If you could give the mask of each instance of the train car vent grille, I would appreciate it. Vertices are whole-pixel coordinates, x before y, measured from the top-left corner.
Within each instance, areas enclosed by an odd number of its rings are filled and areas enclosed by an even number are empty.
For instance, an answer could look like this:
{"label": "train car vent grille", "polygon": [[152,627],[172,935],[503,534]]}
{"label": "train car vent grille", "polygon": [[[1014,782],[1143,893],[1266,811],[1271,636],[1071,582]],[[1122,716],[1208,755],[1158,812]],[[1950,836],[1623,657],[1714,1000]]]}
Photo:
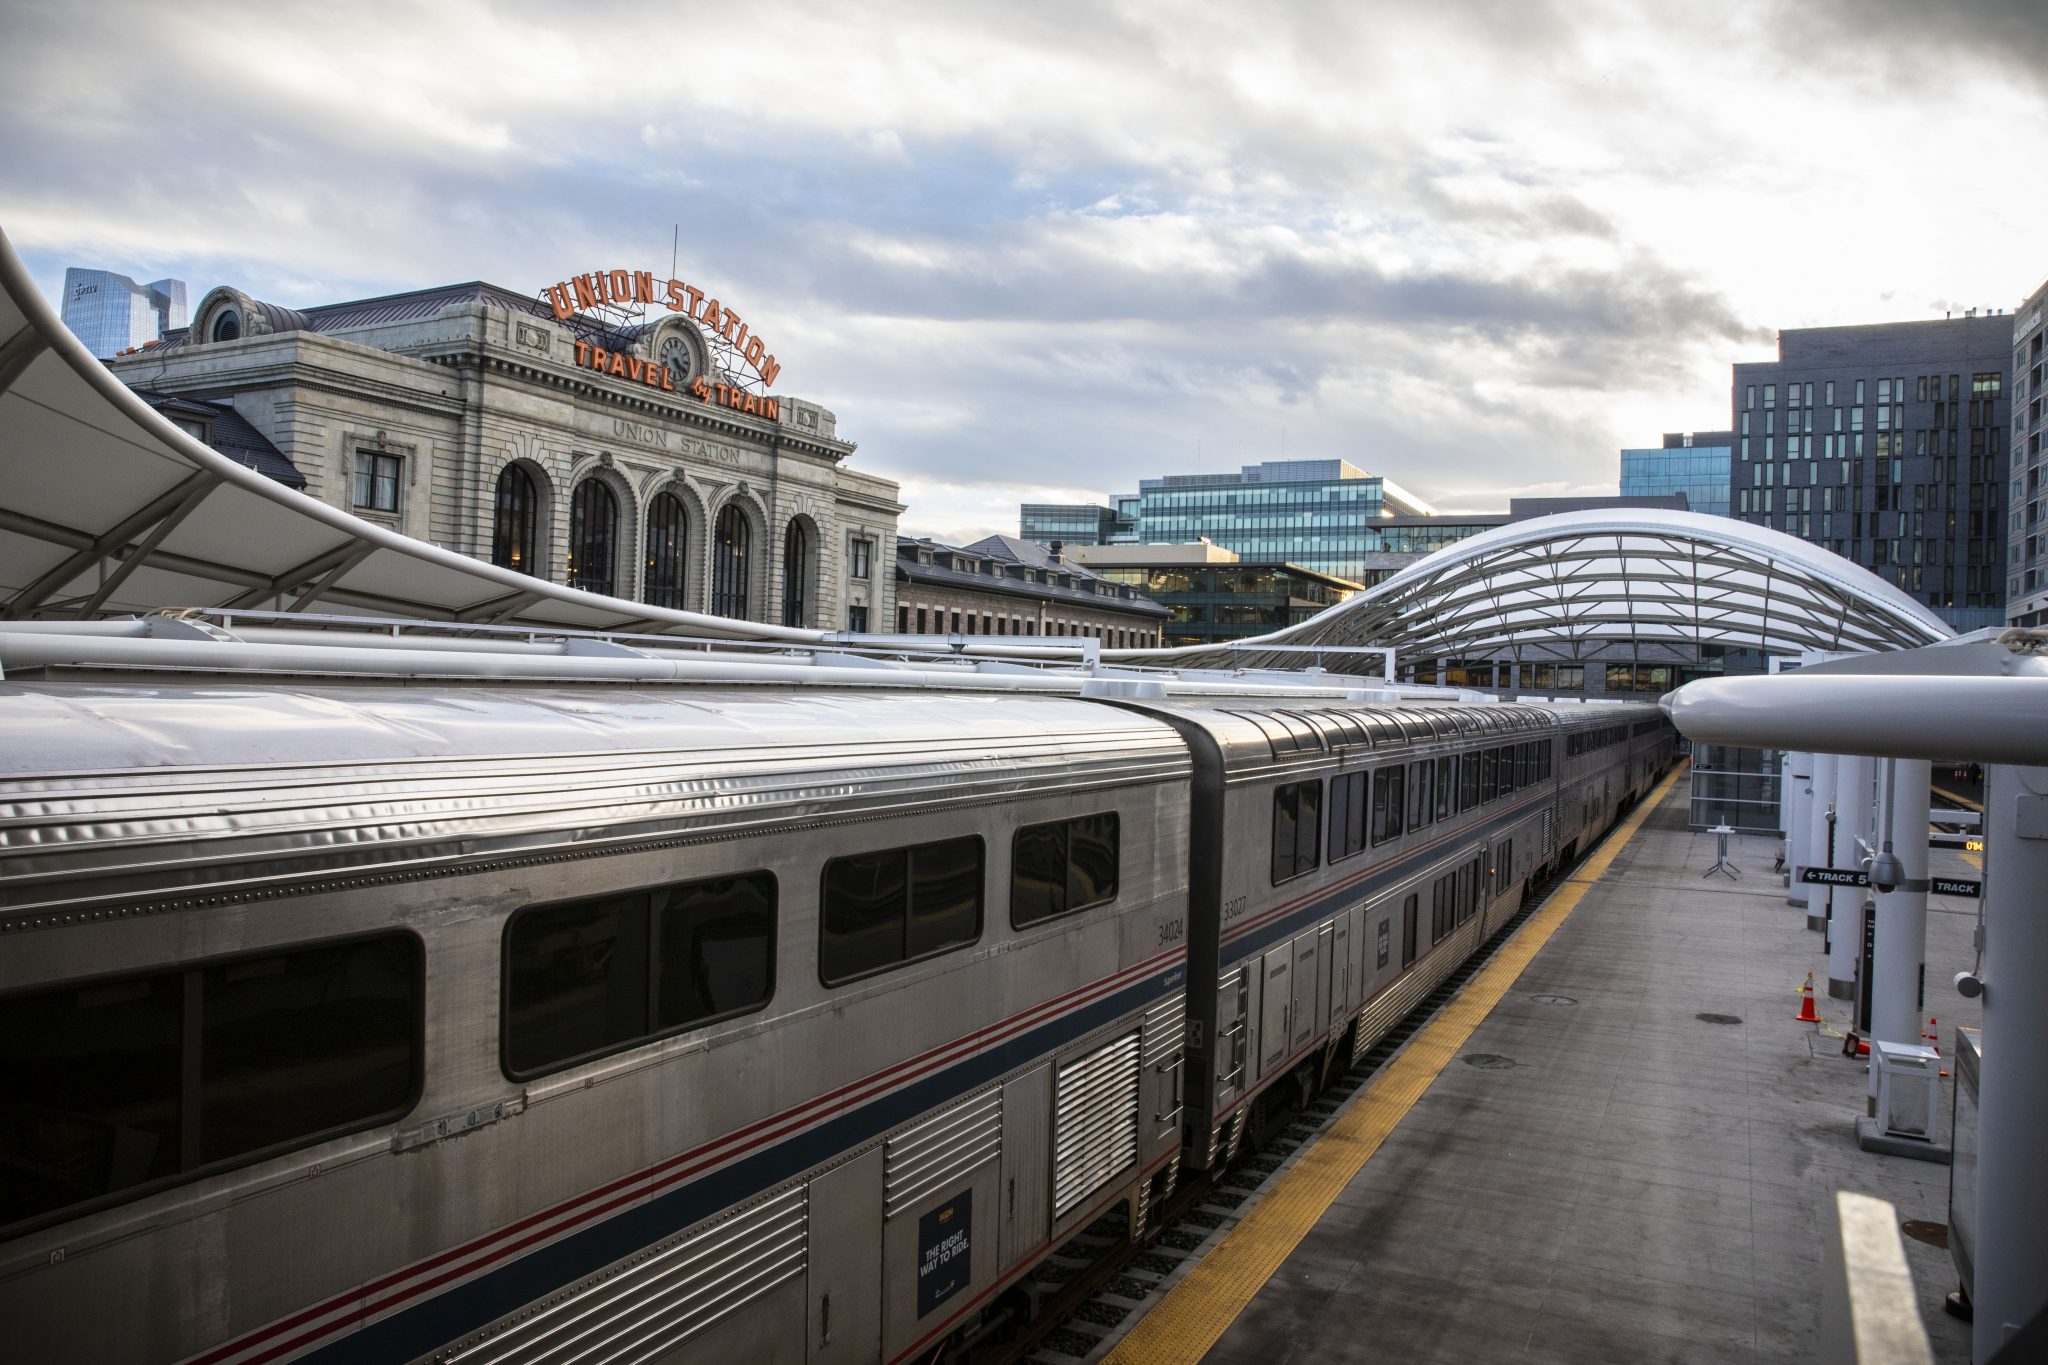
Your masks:
{"label": "train car vent grille", "polygon": [[1061,1216],[1137,1159],[1141,1033],[1135,1029],[1086,1055],[1059,1066],[1055,1101],[1054,1214]]}
{"label": "train car vent grille", "polygon": [[614,1267],[583,1286],[446,1359],[469,1365],[526,1365],[572,1359],[584,1365],[656,1359],[690,1337],[807,1270],[807,1193],[801,1186],[671,1244]]}
{"label": "train car vent grille", "polygon": [[1001,1088],[993,1087],[973,1099],[926,1120],[888,1141],[885,1150],[885,1220],[917,1205],[935,1193],[951,1188],[967,1173],[999,1155],[1002,1131]]}
{"label": "train car vent grille", "polygon": [[1151,1006],[1145,1013],[1142,1024],[1142,1062],[1147,1065],[1156,1065],[1182,1050],[1185,1028],[1185,994],[1177,994]]}

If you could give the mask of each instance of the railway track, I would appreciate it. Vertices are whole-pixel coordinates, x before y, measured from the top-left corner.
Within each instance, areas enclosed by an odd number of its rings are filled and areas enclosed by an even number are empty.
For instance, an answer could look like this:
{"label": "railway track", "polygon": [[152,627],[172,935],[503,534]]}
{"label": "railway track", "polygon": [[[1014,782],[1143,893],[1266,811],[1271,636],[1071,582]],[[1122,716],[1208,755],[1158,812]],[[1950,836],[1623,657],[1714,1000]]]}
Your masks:
{"label": "railway track", "polygon": [[1475,953],[1343,1073],[1332,1078],[1308,1105],[1268,1121],[1263,1140],[1254,1143],[1248,1130],[1244,1153],[1220,1175],[1186,1179],[1149,1219],[1155,1229],[1141,1237],[1131,1237],[1128,1205],[1119,1205],[1072,1238],[1035,1270],[1023,1289],[1036,1308],[1030,1322],[974,1354],[975,1365],[1092,1365],[1253,1207],[1305,1146],[1326,1130],[1357,1094],[1457,993],[1586,857],[1584,852],[1530,888],[1519,910]]}

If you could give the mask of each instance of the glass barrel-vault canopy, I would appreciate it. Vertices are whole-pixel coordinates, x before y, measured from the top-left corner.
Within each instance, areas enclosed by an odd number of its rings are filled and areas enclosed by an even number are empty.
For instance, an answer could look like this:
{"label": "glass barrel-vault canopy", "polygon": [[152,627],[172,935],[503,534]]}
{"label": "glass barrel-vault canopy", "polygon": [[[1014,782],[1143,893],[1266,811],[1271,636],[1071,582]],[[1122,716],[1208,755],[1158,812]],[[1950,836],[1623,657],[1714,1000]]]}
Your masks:
{"label": "glass barrel-vault canopy", "polygon": [[1767,528],[1689,512],[1631,509],[1624,513],[1596,510],[1536,518],[1488,530],[1438,551],[1304,623],[1222,649],[1172,651],[1155,657],[1182,666],[1299,668],[1304,662],[1299,651],[1261,653],[1260,646],[1391,646],[1402,658],[1477,657],[1523,650],[1558,659],[1588,658],[1626,643],[1751,649],[1780,655],[1812,650],[1856,652],[1912,648],[1952,637],[1950,627],[1907,595],[1839,555]]}

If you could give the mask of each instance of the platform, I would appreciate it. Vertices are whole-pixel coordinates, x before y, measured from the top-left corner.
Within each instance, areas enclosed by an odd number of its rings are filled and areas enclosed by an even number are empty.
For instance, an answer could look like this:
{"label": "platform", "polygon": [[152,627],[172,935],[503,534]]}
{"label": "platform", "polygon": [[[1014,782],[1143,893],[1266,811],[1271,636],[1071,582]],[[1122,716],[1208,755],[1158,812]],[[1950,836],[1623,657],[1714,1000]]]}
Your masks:
{"label": "platform", "polygon": [[[1853,1124],[1864,1111],[1865,1067],[1840,1055],[1850,1002],[1819,998],[1822,1025],[1794,1023],[1805,972],[1826,979],[1821,944],[1771,871],[1776,839],[1749,835],[1730,841],[1742,881],[1701,878],[1717,851],[1714,835],[1688,831],[1682,778],[1600,868],[1589,867],[1557,894],[1576,902],[1553,928],[1538,913],[1521,932],[1550,935],[1519,972],[1506,947],[1491,1009],[1412,1062],[1440,1070],[1403,1080],[1397,1055],[1351,1103],[1385,1110],[1344,1123],[1276,1175],[1267,1207],[1227,1229],[1164,1302],[1124,1332],[1111,1361],[1206,1359],[1219,1365],[1355,1362],[1812,1362],[1817,1358],[1824,1227],[1837,1188],[1890,1200],[1901,1217],[1945,1229],[1948,1167],[1859,1150]],[[1979,1014],[1945,985],[1968,962],[1976,902],[1929,898],[1928,1003],[1944,1037]],[[1946,1249],[1909,1237],[1905,1243],[1937,1361],[1968,1361],[1968,1328],[1939,1309],[1955,1280]],[[1959,854],[1934,851],[1934,875],[1980,876]],[[1315,1162],[1357,1172],[1315,1191]],[[1343,1146],[1376,1142],[1361,1164]],[[1946,1141],[1950,1081],[1940,1104]],[[1427,1028],[1406,1049],[1427,1048]]]}

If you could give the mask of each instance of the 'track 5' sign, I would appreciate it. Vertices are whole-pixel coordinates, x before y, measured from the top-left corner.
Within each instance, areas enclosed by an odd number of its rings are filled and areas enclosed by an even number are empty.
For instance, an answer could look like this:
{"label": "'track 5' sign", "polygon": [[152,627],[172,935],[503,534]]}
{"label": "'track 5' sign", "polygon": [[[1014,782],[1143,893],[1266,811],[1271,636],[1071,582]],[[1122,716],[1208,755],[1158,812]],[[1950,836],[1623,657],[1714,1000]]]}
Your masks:
{"label": "'track 5' sign", "polygon": [[779,373],[779,364],[758,335],[752,335],[741,315],[701,289],[679,279],[659,279],[651,272],[614,269],[578,275],[547,287],[546,292],[556,318],[564,321],[578,311],[606,304],[617,306],[658,305],[688,317],[706,332],[722,338],[759,376],[764,387],[771,387]]}

